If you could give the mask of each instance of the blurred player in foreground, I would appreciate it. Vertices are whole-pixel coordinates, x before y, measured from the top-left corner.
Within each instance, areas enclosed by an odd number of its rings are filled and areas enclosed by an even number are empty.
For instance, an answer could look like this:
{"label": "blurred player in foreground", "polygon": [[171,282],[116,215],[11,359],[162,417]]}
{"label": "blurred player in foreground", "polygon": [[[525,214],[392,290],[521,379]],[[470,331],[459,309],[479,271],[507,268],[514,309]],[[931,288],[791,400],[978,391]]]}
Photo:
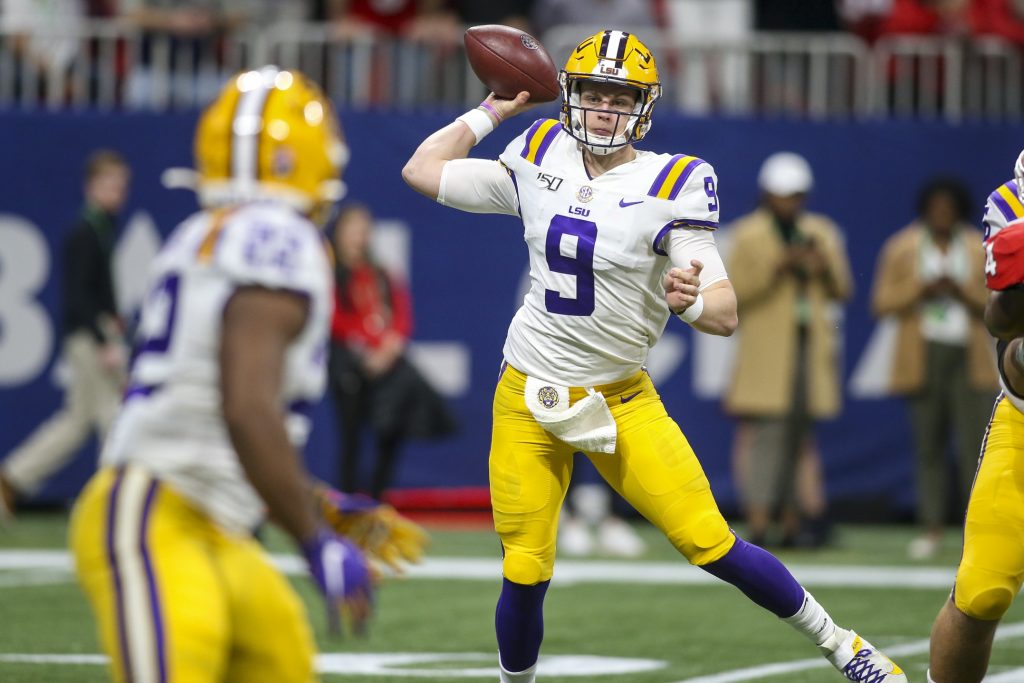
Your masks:
{"label": "blurred player in foreground", "polygon": [[612,486],[661,531],[690,562],[732,584],[810,639],[848,680],[878,683],[907,680],[901,670],[854,632],[840,628],[773,555],[736,537],[723,519],[698,460],[641,366],[673,312],[701,332],[729,336],[737,326],[736,300],[713,238],[719,215],[716,175],[711,165],[693,156],[658,154],[634,149],[651,125],[651,111],[661,92],[653,55],[634,35],[612,29],[595,34],[576,47],[560,77],[563,99],[560,120],[539,119],[509,144],[498,160],[466,159],[472,147],[504,120],[529,108],[527,91],[510,101],[490,95],[483,104],[425,139],[402,172],[412,188],[445,205],[472,212],[520,215],[530,256],[531,289],[511,323],[504,349],[505,362],[495,394],[489,472],[495,526],[502,542],[504,582],[495,617],[502,682],[534,682],[543,631],[543,601],[553,573],[558,515],[571,476],[573,452],[583,451]]}
{"label": "blurred player in foreground", "polygon": [[80,496],[72,517],[70,538],[79,579],[93,607],[104,649],[110,656],[114,680],[176,682],[254,681],[304,683],[313,679],[314,638],[301,601],[251,534],[268,514],[296,540],[330,609],[341,605],[358,630],[369,617],[372,603],[371,573],[364,553],[316,514],[317,504],[339,517],[355,517],[374,507],[313,486],[298,455],[311,427],[303,408],[320,399],[325,386],[325,349],[332,306],[333,271],[322,233],[313,222],[344,192],[340,176],[348,155],[336,116],[320,90],[299,73],[266,67],[235,76],[202,116],[195,135],[196,186],[203,209],[176,228],[153,265],[150,293],[144,302],[125,401],[101,455],[101,467]]}
{"label": "blurred player in foreground", "polygon": [[967,508],[962,556],[951,595],[937,617],[931,634],[929,683],[974,683],[982,680],[987,670],[996,627],[1020,590],[1024,576],[1024,385],[1024,151],[1015,164],[1015,179],[1000,186],[989,197],[984,218],[986,255],[985,274],[990,293],[985,313],[986,326],[997,341],[998,370],[1003,393],[997,399],[981,448],[980,460]]}

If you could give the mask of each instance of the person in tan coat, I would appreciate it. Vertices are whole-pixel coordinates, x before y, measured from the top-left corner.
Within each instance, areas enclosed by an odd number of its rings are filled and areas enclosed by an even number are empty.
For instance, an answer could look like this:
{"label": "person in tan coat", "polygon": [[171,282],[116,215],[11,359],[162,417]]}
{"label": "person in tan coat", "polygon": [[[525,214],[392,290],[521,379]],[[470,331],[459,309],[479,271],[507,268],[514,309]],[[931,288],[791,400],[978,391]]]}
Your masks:
{"label": "person in tan coat", "polygon": [[[726,411],[740,419],[738,442],[746,442],[749,458],[740,471],[740,492],[751,539],[765,538],[775,509],[782,505],[784,543],[820,545],[828,538],[821,470],[811,430],[815,421],[836,416],[840,409],[839,329],[834,304],[849,299],[852,290],[850,270],[840,229],[827,217],[803,209],[814,179],[809,165],[801,156],[783,151],[767,158],[759,172],[762,206],[735,222],[728,269],[737,295],[741,324],[736,366],[725,401]],[[804,478],[802,500],[812,499],[812,504],[799,505],[795,481]]]}
{"label": "person in tan coat", "polygon": [[978,448],[998,386],[994,353],[982,319],[987,295],[983,271],[985,258],[981,232],[966,222],[971,210],[969,193],[959,181],[938,178],[928,183],[920,193],[917,219],[887,239],[879,258],[872,294],[872,310],[877,317],[895,316],[898,328],[889,387],[892,393],[908,399],[916,453],[917,518],[925,533],[913,541],[907,551],[914,559],[926,559],[937,553],[949,504],[947,451],[954,434],[961,509],[966,505],[977,464]]}

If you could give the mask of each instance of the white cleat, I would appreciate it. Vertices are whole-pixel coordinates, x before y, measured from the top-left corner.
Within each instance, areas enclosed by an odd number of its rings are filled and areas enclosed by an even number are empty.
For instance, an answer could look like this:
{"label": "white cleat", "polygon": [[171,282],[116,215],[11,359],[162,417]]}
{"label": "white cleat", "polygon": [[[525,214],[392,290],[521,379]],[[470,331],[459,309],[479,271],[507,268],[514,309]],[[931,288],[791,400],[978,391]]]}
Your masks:
{"label": "white cleat", "polygon": [[862,683],[906,683],[907,678],[902,669],[880,651],[853,631],[838,628],[832,638],[821,646],[829,661],[842,673],[846,680]]}
{"label": "white cleat", "polygon": [[636,532],[633,527],[623,520],[612,517],[603,521],[600,525],[597,532],[599,545],[604,553],[615,557],[630,558],[635,558],[644,554],[646,550],[646,544]]}
{"label": "white cleat", "polygon": [[558,551],[566,556],[575,557],[583,557],[593,553],[595,544],[593,538],[587,525],[583,521],[564,514],[559,526]]}

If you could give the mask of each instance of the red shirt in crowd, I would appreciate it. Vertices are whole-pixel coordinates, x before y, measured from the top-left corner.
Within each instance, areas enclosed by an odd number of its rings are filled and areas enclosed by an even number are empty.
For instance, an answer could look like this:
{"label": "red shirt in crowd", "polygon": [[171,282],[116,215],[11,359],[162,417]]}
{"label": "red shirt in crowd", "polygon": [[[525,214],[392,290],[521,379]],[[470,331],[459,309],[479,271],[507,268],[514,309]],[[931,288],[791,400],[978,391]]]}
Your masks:
{"label": "red shirt in crowd", "polygon": [[335,290],[335,309],[332,321],[332,339],[345,345],[374,349],[379,348],[383,341],[390,333],[399,335],[402,339],[408,339],[412,331],[411,299],[407,287],[372,264],[366,263],[352,269],[344,291]]}

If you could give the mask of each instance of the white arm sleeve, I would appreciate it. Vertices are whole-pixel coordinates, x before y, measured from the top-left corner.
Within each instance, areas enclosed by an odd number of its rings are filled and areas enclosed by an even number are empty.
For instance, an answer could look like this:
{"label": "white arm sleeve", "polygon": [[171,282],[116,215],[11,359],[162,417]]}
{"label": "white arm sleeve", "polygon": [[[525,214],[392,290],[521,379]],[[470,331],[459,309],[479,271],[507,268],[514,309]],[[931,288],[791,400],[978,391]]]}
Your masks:
{"label": "white arm sleeve", "polygon": [[513,215],[518,215],[518,195],[515,183],[508,170],[498,160],[472,159],[468,158],[447,161],[443,167],[437,201],[443,205],[474,213],[495,213]]}
{"label": "white arm sleeve", "polygon": [[691,268],[690,260],[695,259],[703,263],[704,267],[700,275],[699,292],[717,282],[729,279],[722,259],[718,251],[712,231],[681,228],[677,228],[670,231],[665,239],[667,243],[667,253],[673,266],[683,269]]}

